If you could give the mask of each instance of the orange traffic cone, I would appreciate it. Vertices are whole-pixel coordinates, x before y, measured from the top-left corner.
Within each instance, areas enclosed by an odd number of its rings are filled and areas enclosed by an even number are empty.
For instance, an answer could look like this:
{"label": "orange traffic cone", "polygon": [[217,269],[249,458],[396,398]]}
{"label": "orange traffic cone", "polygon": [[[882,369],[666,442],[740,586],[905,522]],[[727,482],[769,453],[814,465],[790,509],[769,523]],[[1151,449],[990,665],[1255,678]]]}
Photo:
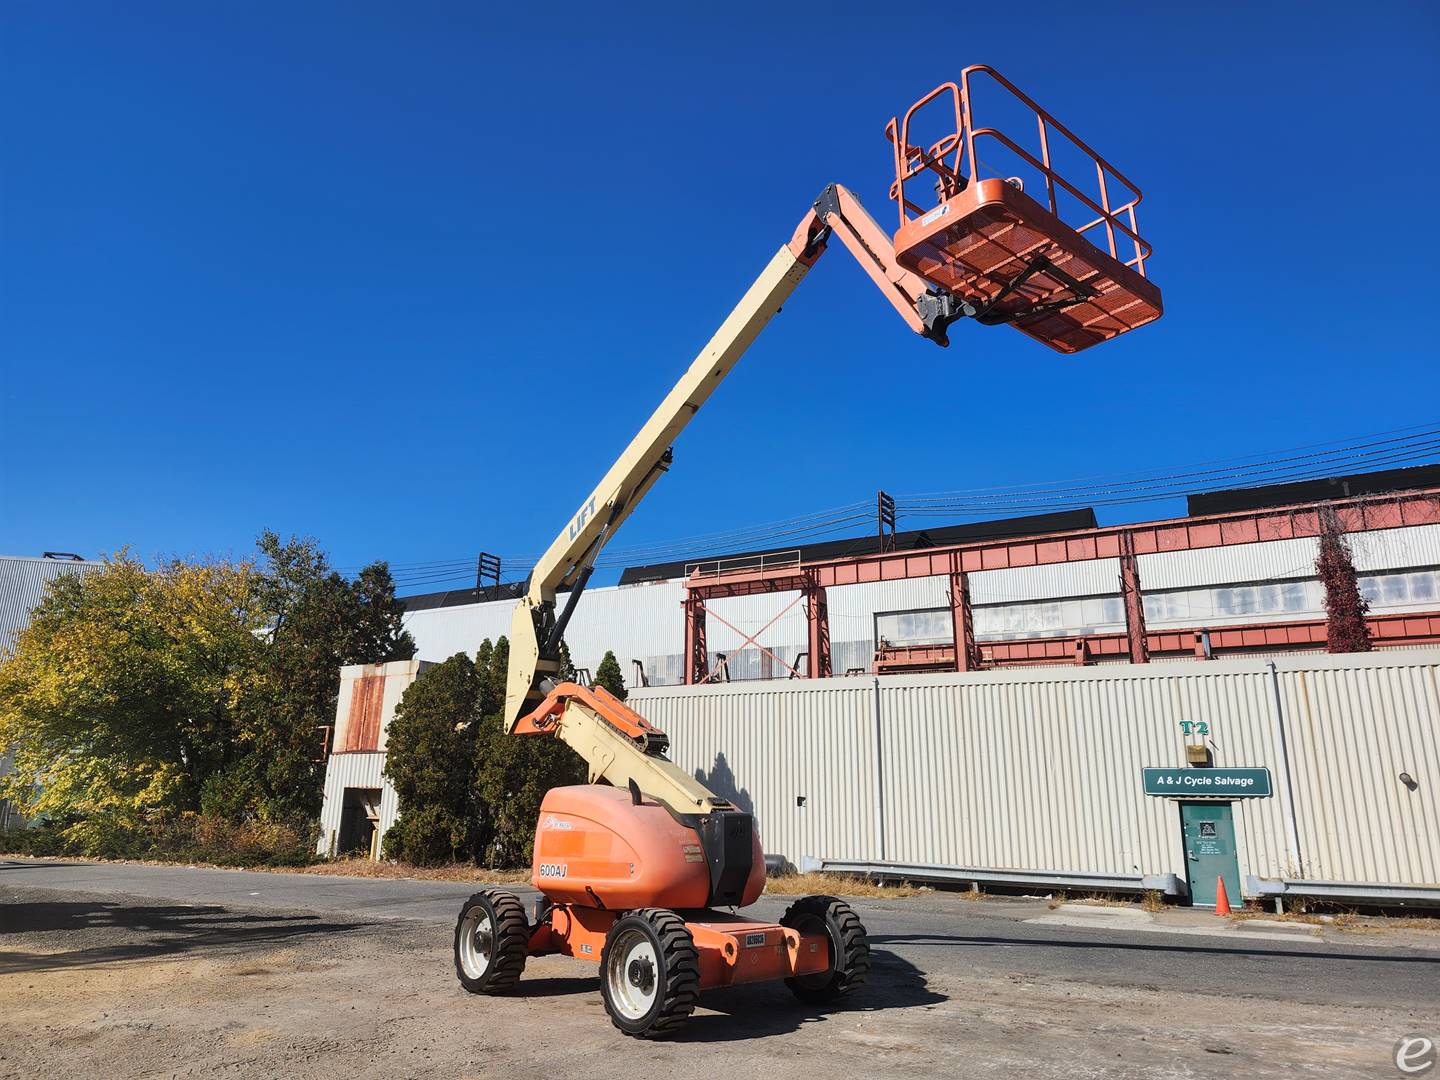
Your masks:
{"label": "orange traffic cone", "polygon": [[1217,916],[1227,916],[1231,914],[1231,909],[1229,904],[1224,882],[1223,875],[1217,877],[1217,882],[1216,901],[1214,914]]}

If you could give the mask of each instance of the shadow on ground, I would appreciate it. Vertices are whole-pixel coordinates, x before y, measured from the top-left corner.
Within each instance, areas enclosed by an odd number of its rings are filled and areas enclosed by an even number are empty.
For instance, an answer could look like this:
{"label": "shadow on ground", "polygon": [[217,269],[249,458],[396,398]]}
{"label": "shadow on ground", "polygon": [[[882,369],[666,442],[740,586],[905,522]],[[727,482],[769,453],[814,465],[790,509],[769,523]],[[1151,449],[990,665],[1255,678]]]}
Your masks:
{"label": "shadow on ground", "polygon": [[[681,1043],[723,1042],[786,1034],[798,1030],[802,1025],[825,1022],[831,1013],[881,1013],[896,1009],[933,1005],[948,999],[930,988],[921,970],[887,950],[872,951],[872,968],[866,984],[831,1007],[802,1004],[781,982],[752,984],[703,992],[697,1010],[684,1026],[666,1040]],[[586,977],[522,978],[512,996],[523,998],[548,998],[582,994],[600,995],[599,975]]]}
{"label": "shadow on ground", "polygon": [[[0,950],[0,974],[65,969],[125,961],[173,957],[200,951],[210,955],[254,947],[276,945],[319,934],[334,935],[362,929],[361,924],[328,920],[316,915],[239,913],[216,905],[189,906],[115,902],[99,900],[0,902],[0,946],[17,944],[15,934],[62,934],[66,937],[38,943],[45,951]],[[50,944],[61,944],[60,951],[47,951]]]}
{"label": "shadow on ground", "polygon": [[797,1030],[803,1025],[825,1022],[832,1013],[883,1013],[894,1010],[936,1005],[948,998],[930,987],[922,970],[888,950],[874,949],[871,955],[872,964],[867,983],[832,1006],[815,1006],[800,1002],[781,982],[757,984],[710,992],[701,996],[701,1009],[672,1038],[679,1043],[722,1042],[785,1034]]}
{"label": "shadow on ground", "polygon": [[1112,952],[1139,952],[1149,954],[1206,955],[1258,958],[1311,959],[1329,961],[1357,961],[1387,964],[1413,964],[1440,967],[1440,956],[1348,951],[1325,952],[1295,948],[1274,949],[1232,946],[1199,946],[1124,942],[988,936],[920,935],[874,935],[870,941],[900,945],[974,947],[1019,946]]}

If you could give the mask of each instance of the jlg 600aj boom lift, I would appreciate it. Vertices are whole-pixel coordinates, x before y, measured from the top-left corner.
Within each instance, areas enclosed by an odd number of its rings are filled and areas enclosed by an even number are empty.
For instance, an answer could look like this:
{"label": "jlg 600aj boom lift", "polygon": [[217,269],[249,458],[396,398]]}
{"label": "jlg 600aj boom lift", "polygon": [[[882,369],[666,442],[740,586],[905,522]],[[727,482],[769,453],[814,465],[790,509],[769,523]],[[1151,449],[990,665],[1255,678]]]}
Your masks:
{"label": "jlg 600aj boom lift", "polygon": [[[670,463],[672,443],[832,241],[837,240],[856,258],[913,331],[944,347],[950,325],[964,317],[986,324],[1008,323],[1061,352],[1073,353],[1160,317],[1160,293],[1144,274],[1150,249],[1137,232],[1135,212],[1140,190],[992,69],[974,66],[926,96],[887,126],[896,168],[890,194],[899,206],[900,226],[893,239],[872,220],[851,192],[830,185],[535,567],[511,628],[506,708],[510,733],[561,738],[588,763],[590,784],[552,789],[544,799],[535,836],[533,882],[547,900],[531,916],[514,894],[494,889],[472,896],[456,922],[455,963],[461,983],[471,992],[500,993],[513,988],[528,956],[557,953],[599,961],[604,1003],[617,1028],[636,1037],[665,1032],[685,1021],[703,989],[781,978],[806,1002],[831,1002],[864,983],[870,960],[865,930],[850,906],[832,897],[810,896],[792,904],[777,924],[733,914],[759,898],[766,878],[761,843],[753,819],[667,759],[667,736],[605,690],[557,681],[561,638],[598,555]],[[976,126],[974,92],[980,85],[1034,115],[1039,140],[1031,149],[992,127]],[[929,148],[910,143],[911,120],[921,111],[945,113],[947,135]],[[1095,176],[1068,180],[1051,165],[1051,149],[1058,144],[1094,167]],[[992,175],[978,148],[1018,168],[1024,176]],[[916,203],[924,179],[939,199],[927,208]]]}

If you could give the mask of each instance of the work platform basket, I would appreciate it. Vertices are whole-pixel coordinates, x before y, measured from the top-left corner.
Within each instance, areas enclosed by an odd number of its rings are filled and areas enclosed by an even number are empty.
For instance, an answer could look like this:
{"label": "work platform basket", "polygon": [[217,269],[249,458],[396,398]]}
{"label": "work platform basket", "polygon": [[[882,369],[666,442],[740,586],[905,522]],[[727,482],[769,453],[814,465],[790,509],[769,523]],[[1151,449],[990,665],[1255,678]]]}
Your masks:
{"label": "work platform basket", "polygon": [[[1139,234],[1136,213],[1142,191],[994,69],[978,64],[962,71],[958,82],[943,83],[886,126],[894,150],[895,178],[889,194],[899,206],[900,225],[893,242],[900,265],[965,300],[981,323],[1008,323],[1058,351],[1072,354],[1161,317],[1161,292],[1145,275],[1152,248]],[[1035,138],[1007,134],[975,114],[993,109],[1021,125],[1035,124]],[[946,133],[927,147],[917,129],[938,123]],[[984,94],[983,111],[976,94]]]}

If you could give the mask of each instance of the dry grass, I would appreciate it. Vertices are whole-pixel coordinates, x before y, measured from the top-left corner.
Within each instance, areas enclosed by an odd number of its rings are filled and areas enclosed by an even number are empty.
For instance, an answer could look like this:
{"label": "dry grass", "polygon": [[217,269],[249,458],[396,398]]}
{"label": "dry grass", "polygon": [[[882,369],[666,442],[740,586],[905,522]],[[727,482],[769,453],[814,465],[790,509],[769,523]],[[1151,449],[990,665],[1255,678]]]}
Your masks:
{"label": "dry grass", "polygon": [[487,869],[463,863],[437,867],[418,867],[403,863],[383,862],[359,858],[339,858],[301,868],[277,871],[322,875],[385,879],[397,879],[495,884],[524,884],[530,881],[531,873],[528,868],[512,870]]}
{"label": "dry grass", "polygon": [[[435,868],[425,868],[396,863],[374,862],[367,859],[337,859],[290,872],[372,878],[426,880],[502,884],[525,884],[530,882],[530,869],[510,870],[483,869],[465,863]],[[925,891],[925,887],[903,882],[891,884],[856,875],[812,873],[768,877],[765,892],[774,895],[800,895],[823,894],[860,897],[909,897]]]}
{"label": "dry grass", "polygon": [[1388,928],[1410,929],[1436,932],[1440,932],[1440,918],[1434,917],[1407,916],[1403,917],[1388,917],[1383,920],[1383,925]]}
{"label": "dry grass", "polygon": [[1135,897],[1128,895],[1118,895],[1111,893],[1093,893],[1067,901],[1068,903],[1105,907],[1134,907],[1138,902]]}
{"label": "dry grass", "polygon": [[1060,891],[1051,896],[1048,903],[1049,910],[1054,910],[1065,904],[1104,907],[1133,908],[1137,907],[1143,911],[1154,913],[1166,910],[1166,906],[1162,893],[1151,889],[1137,896],[1126,894],[1098,893],[1081,895],[1073,898],[1066,892]]}
{"label": "dry grass", "polygon": [[1256,911],[1232,912],[1231,919],[1237,921],[1245,921],[1257,919],[1326,927],[1357,933],[1375,933],[1387,930],[1413,930],[1440,932],[1440,918],[1414,916],[1365,915],[1356,911],[1343,909],[1329,913],[1289,911],[1279,914]]}
{"label": "dry grass", "polygon": [[524,884],[530,882],[530,869],[509,870],[487,869],[468,864],[455,864],[439,867],[419,867],[401,863],[379,862],[361,858],[340,858],[303,866],[225,865],[199,860],[173,859],[115,859],[27,855],[23,857],[43,861],[158,866],[189,866],[219,869],[240,869],[272,873],[292,873],[382,879],[398,879],[484,883],[489,884]]}
{"label": "dry grass", "polygon": [[768,877],[765,892],[774,895],[801,895],[824,894],[855,897],[904,897],[913,896],[925,891],[924,887],[904,882],[889,884],[863,876],[819,873],[807,873]]}

